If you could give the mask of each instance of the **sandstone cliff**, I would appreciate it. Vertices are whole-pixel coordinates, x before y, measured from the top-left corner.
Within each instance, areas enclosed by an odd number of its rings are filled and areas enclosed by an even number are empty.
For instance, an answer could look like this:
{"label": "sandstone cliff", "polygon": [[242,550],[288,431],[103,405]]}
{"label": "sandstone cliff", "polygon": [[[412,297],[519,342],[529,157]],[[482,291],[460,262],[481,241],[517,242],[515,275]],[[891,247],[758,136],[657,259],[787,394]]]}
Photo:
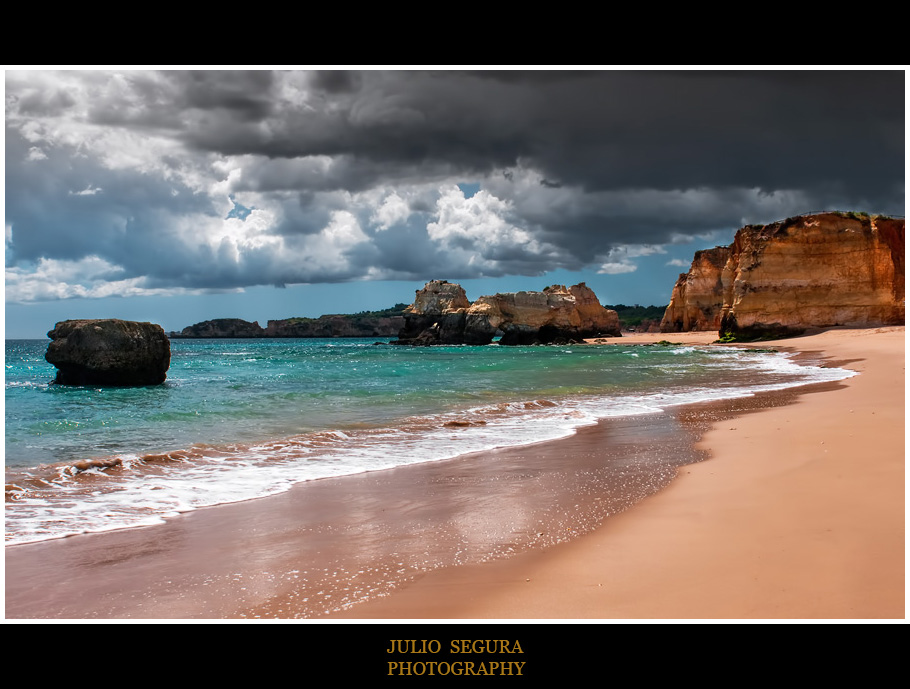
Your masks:
{"label": "sandstone cliff", "polygon": [[620,325],[616,312],[603,307],[592,290],[583,283],[567,288],[560,285],[551,286],[540,292],[502,293],[478,298],[473,304],[469,303],[460,285],[443,281],[432,281],[416,294],[415,302],[406,313],[406,324],[399,335],[398,344],[489,344],[498,333],[502,334],[500,343],[505,345],[554,343],[600,336],[620,336]]}
{"label": "sandstone cliff", "polygon": [[660,324],[660,332],[712,331],[719,330],[723,308],[723,292],[722,274],[730,253],[730,247],[719,246],[711,249],[696,252],[689,272],[680,275],[673,289],[670,302]]}
{"label": "sandstone cliff", "polygon": [[746,226],[737,232],[722,277],[724,288],[723,311],[719,334],[745,338],[799,334],[808,328],[841,325],[857,327],[903,324],[905,315],[904,290],[904,220],[859,214],[831,212],[798,217],[763,226]]}
{"label": "sandstone cliff", "polygon": [[[738,231],[731,246],[697,253],[689,273],[680,276],[660,328],[663,332],[718,329],[720,335],[744,339],[801,334],[808,328],[837,326],[870,327],[904,323],[904,220],[857,213],[829,212],[799,216],[766,225],[747,225]],[[717,270],[724,252],[727,256],[722,268]]]}

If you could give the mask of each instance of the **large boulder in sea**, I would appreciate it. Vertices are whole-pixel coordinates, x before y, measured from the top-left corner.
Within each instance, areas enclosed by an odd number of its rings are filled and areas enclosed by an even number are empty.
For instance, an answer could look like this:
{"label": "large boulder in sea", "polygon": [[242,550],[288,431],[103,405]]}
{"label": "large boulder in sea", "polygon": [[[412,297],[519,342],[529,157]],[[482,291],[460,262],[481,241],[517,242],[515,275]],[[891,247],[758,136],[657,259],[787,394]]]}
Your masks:
{"label": "large boulder in sea", "polygon": [[60,321],[48,334],[51,340],[44,358],[58,369],[55,383],[67,385],[135,386],[156,385],[164,382],[170,362],[170,343],[162,327],[156,324],[115,319],[90,319]]}

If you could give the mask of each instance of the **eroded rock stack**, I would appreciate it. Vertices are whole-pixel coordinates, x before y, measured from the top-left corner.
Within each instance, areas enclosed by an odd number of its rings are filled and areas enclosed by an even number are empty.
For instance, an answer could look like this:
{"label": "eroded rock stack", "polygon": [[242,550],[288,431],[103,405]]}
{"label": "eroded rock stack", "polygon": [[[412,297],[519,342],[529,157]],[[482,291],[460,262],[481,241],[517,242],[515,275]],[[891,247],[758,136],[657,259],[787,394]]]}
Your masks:
{"label": "eroded rock stack", "polygon": [[162,327],[156,324],[115,319],[94,319],[90,320],[69,320],[58,323],[48,334],[51,340],[44,358],[58,369],[55,384],[71,385],[133,386],[156,385],[164,382],[170,362],[170,343]]}
{"label": "eroded rock stack", "polygon": [[600,336],[620,336],[620,325],[616,312],[603,307],[592,290],[583,283],[567,288],[561,285],[548,286],[541,292],[525,291],[482,296],[471,305],[460,285],[443,281],[430,281],[422,290],[418,290],[414,302],[405,315],[406,324],[400,333],[397,344],[425,345],[440,344],[489,344],[497,334],[502,333],[500,343],[505,345],[558,343]]}
{"label": "eroded rock stack", "polygon": [[466,318],[466,312],[471,307],[464,290],[460,285],[443,280],[434,280],[429,282],[420,290],[416,291],[414,303],[405,311],[405,323],[398,335],[398,344],[426,345],[437,344],[463,344]]}

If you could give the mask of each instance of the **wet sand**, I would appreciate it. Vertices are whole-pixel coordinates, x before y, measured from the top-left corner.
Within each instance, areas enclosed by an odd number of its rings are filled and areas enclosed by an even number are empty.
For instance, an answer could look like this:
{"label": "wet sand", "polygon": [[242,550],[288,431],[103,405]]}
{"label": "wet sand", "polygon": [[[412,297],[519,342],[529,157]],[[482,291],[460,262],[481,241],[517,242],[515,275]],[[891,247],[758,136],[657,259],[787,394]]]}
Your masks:
{"label": "wet sand", "polygon": [[331,611],[385,593],[435,569],[456,564],[477,563],[566,542],[670,483],[680,467],[704,457],[694,449],[695,430],[681,418],[682,409],[673,413],[625,417],[587,427],[562,440],[468,455],[456,459],[304,483],[282,495],[194,511],[159,526],[80,536],[37,544],[6,547],[8,617],[100,618],[318,618]]}
{"label": "wet sand", "polygon": [[[6,548],[6,617],[10,619],[171,619],[324,618],[325,610],[348,607],[330,614],[330,619],[693,619],[904,618],[904,328],[834,331],[773,344],[805,351],[820,351],[862,374],[843,382],[761,395],[746,401],[690,406],[670,413],[603,422],[566,439],[454,460],[303,484],[280,496],[194,511],[164,525]],[[710,343],[717,333],[623,337],[623,345],[658,340]],[[627,483],[621,494],[610,494],[618,476]],[[627,495],[649,496],[629,508]],[[658,456],[657,470],[641,469]]]}
{"label": "wet sand", "polygon": [[[801,394],[792,405],[774,406],[770,396],[768,407],[714,424],[697,445],[708,452],[709,460],[683,468],[671,486],[573,542],[490,565],[433,573],[395,595],[344,614],[348,617],[559,620],[585,619],[698,620],[905,619],[904,327],[861,330],[835,329],[811,336],[761,344],[806,352],[822,352],[835,363],[861,373],[834,386],[808,386],[820,394]],[[689,333],[676,335],[635,335],[624,341],[711,342],[717,333]]]}

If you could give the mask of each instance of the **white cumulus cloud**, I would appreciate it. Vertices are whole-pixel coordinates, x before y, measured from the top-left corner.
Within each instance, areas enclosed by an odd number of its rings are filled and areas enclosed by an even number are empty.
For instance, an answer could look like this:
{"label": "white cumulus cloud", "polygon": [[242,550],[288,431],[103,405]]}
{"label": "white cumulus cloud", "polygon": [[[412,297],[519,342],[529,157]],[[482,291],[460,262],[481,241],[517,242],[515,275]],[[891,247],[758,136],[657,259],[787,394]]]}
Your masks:
{"label": "white cumulus cloud", "polygon": [[377,230],[385,230],[396,224],[406,222],[410,214],[410,210],[406,201],[393,191],[384,199],[382,203],[374,212],[371,221],[377,223]]}

